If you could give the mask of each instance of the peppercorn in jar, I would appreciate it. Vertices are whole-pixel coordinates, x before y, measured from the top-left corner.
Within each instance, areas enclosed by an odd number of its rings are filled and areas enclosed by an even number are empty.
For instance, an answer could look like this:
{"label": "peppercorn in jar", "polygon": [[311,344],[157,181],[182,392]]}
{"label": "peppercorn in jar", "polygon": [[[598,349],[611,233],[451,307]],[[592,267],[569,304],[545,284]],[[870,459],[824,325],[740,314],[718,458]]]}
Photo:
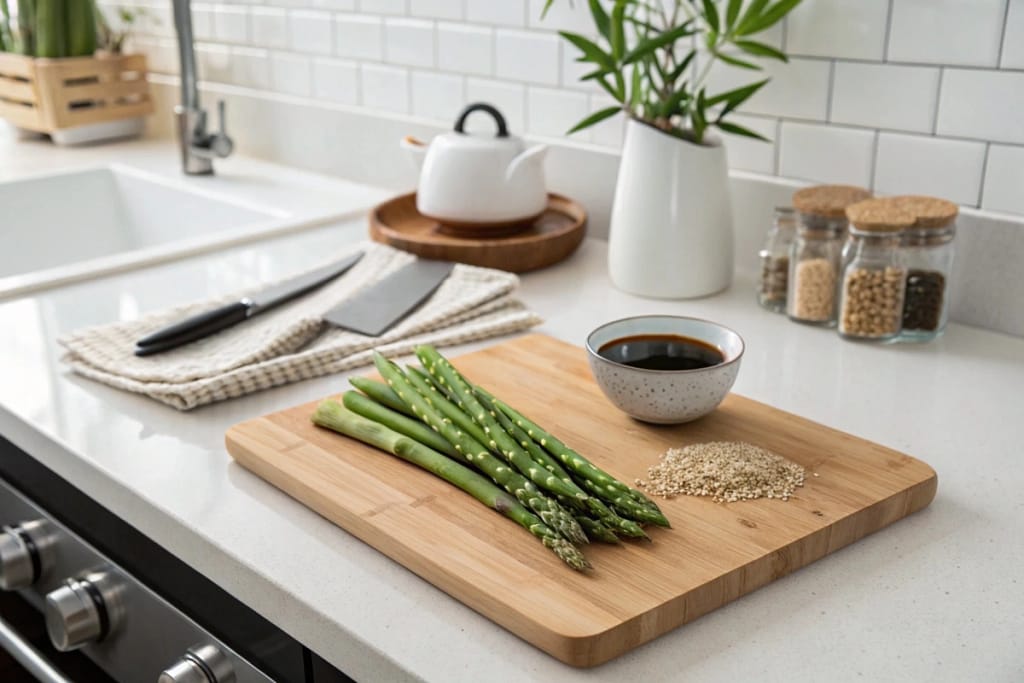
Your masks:
{"label": "peppercorn in jar", "polygon": [[836,294],[842,248],[848,223],[845,211],[846,207],[871,196],[867,190],[858,187],[839,185],[821,185],[802,189],[793,194],[793,203],[798,213],[797,234],[790,253],[787,305],[787,315],[793,320],[813,324],[830,326],[835,324],[837,315]]}
{"label": "peppercorn in jar", "polygon": [[904,230],[914,225],[916,215],[887,199],[869,199],[849,206],[845,211],[850,221],[849,239],[844,250],[844,267],[840,299],[839,334],[845,338],[882,341],[895,339],[901,331],[906,273],[901,261],[899,248]]}
{"label": "peppercorn in jar", "polygon": [[915,223],[902,232],[903,259],[907,269],[905,295],[900,339],[904,341],[928,341],[940,335],[947,324],[949,303],[948,286],[954,255],[955,222],[958,214],[958,207],[955,203],[933,197],[917,196],[892,197],[892,202],[915,215]]}
{"label": "peppercorn in jar", "polygon": [[757,300],[761,306],[771,311],[779,313],[785,312],[787,299],[790,253],[796,230],[796,211],[789,207],[776,207],[773,223],[766,236],[763,247],[759,253],[761,264],[761,272],[757,287]]}

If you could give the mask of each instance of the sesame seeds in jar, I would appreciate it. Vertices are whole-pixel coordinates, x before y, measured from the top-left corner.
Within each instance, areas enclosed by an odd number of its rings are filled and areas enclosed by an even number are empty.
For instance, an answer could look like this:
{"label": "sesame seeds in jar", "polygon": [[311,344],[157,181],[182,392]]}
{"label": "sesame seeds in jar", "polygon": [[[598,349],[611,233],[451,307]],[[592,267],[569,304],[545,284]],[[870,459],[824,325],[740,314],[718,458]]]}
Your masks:
{"label": "sesame seeds in jar", "polygon": [[870,193],[864,188],[841,185],[822,185],[802,189],[793,194],[793,203],[798,212],[798,232],[791,251],[787,313],[790,318],[797,321],[821,325],[834,325],[837,317],[836,287],[839,275],[841,251],[848,223],[845,211],[849,205],[870,197]]}

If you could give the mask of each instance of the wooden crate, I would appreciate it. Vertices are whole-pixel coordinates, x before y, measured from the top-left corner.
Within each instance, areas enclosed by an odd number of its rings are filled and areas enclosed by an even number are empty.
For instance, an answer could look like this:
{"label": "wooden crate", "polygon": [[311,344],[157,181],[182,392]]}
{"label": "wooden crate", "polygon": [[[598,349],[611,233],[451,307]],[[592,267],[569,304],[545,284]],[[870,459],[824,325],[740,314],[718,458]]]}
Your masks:
{"label": "wooden crate", "polygon": [[120,55],[50,59],[0,53],[0,117],[20,128],[45,133],[148,115],[153,111],[146,75],[146,60],[144,55]]}

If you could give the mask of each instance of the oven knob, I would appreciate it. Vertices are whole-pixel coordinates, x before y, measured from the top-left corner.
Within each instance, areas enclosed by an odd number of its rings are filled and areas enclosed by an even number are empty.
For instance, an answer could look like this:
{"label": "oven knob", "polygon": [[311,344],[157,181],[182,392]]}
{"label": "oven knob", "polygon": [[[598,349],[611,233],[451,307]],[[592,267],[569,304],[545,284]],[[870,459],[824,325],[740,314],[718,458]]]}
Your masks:
{"label": "oven knob", "polygon": [[230,660],[217,647],[208,644],[189,649],[184,656],[162,672],[157,683],[232,683],[236,680]]}
{"label": "oven knob", "polygon": [[71,651],[92,643],[101,641],[116,627],[121,615],[120,602],[120,592],[110,573],[94,572],[81,577],[69,579],[60,587],[46,595],[45,619],[48,634],[53,645],[60,651]]}
{"label": "oven knob", "polygon": [[0,589],[11,591],[28,587],[38,580],[43,571],[50,538],[46,531],[46,522],[42,520],[36,520],[4,527],[0,531]]}

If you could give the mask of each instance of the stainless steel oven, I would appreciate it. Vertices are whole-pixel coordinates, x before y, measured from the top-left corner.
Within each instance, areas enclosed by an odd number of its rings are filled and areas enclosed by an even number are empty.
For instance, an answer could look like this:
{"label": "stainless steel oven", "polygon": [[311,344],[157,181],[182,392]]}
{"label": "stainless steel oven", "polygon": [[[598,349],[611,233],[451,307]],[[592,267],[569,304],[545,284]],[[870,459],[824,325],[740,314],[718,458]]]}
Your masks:
{"label": "stainless steel oven", "polygon": [[72,673],[91,666],[96,676],[128,683],[264,683],[275,681],[303,683],[351,681],[292,638],[8,442],[0,438],[0,591],[0,647],[19,663],[20,670],[49,683],[92,679],[93,674]]}

